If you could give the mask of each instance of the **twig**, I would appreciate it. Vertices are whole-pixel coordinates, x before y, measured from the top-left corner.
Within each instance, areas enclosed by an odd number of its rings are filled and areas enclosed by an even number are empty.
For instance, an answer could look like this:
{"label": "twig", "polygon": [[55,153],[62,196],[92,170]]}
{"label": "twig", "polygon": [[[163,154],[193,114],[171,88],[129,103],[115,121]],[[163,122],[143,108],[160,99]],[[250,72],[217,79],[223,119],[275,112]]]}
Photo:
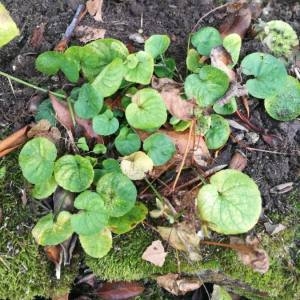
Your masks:
{"label": "twig", "polygon": [[240,97],[248,95],[248,92],[245,86],[240,84],[236,82],[232,84],[229,89],[223,97],[217,101],[217,105],[218,104],[222,106],[230,102],[232,97]]}
{"label": "twig", "polygon": [[285,155],[293,155],[300,156],[300,151],[294,150],[296,151],[290,150],[294,152],[295,153],[289,153],[274,151],[261,149],[249,147],[245,147],[247,150],[251,151],[255,151],[268,153],[272,154]]}

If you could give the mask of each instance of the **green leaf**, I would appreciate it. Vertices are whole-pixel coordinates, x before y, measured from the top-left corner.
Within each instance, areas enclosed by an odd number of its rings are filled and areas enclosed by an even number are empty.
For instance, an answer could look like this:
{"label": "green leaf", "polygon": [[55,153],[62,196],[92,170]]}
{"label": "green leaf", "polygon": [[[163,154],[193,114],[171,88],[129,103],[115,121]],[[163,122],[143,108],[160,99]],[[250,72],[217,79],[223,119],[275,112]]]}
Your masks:
{"label": "green leaf", "polygon": [[88,235],[95,234],[99,232],[104,229],[108,222],[108,215],[105,209],[103,200],[101,198],[97,193],[89,191],[84,191],[75,198],[74,206],[81,211],[76,214],[72,215],[71,219],[71,223],[73,230],[77,233],[81,235]]}
{"label": "green leaf", "polygon": [[80,137],[82,138],[79,138],[77,143],[76,144],[78,148],[84,151],[89,151],[89,147],[88,145],[85,137]]}
{"label": "green leaf", "polygon": [[144,48],[146,52],[150,54],[153,58],[154,59],[161,55],[165,53],[165,52],[168,48],[170,44],[170,38],[166,35],[152,35],[150,38],[145,41],[145,45]]}
{"label": "green leaf", "polygon": [[80,88],[78,98],[76,102],[75,103],[74,108],[76,113],[80,118],[87,119],[93,118],[95,116],[100,112],[103,105],[103,98],[101,94],[93,86],[88,83],[86,83]]}
{"label": "green leaf", "polygon": [[132,54],[129,55],[125,63],[126,68],[125,79],[126,80],[130,82],[138,83],[143,84],[145,85],[150,83],[153,74],[154,66],[154,61],[151,55],[146,52],[142,51],[139,51],[139,52]]}
{"label": "green leaf", "polygon": [[35,62],[35,66],[37,70],[47,75],[55,75],[60,69],[61,64],[63,60],[63,53],[62,53],[55,51],[48,51],[44,52],[38,56]]}
{"label": "green leaf", "polygon": [[92,85],[98,93],[100,93],[103,97],[107,97],[113,95],[119,88],[122,82],[125,71],[125,67],[124,67],[122,59],[118,58],[115,58],[111,63],[107,65],[95,79],[92,84]]}
{"label": "green leaf", "polygon": [[211,300],[232,300],[232,298],[230,294],[226,291],[226,289],[221,286],[214,284],[213,288],[213,292],[211,296]]}
{"label": "green leaf", "polygon": [[57,184],[55,180],[54,175],[47,180],[39,184],[36,184],[33,189],[31,193],[31,195],[33,198],[40,199],[44,199],[48,197],[54,193],[57,187]]}
{"label": "green leaf", "polygon": [[147,208],[143,203],[139,202],[137,202],[133,208],[127,213],[121,217],[117,218],[112,217],[110,218],[108,223],[108,227],[113,233],[118,234],[123,234],[130,231],[134,228],[145,219],[148,213],[148,209]]}
{"label": "green leaf", "polygon": [[55,145],[50,141],[46,138],[42,137],[38,137],[31,140],[25,144],[21,151],[19,155],[19,163],[22,170],[23,176],[31,183],[36,184],[40,184],[48,180],[52,175],[54,166],[54,162],[56,158],[57,152]]}
{"label": "green leaf", "polygon": [[217,103],[216,102],[213,106],[214,111],[219,114],[224,115],[229,115],[235,113],[237,109],[237,105],[235,97],[232,97],[229,103],[224,104],[226,105],[221,105]]}
{"label": "green leaf", "polygon": [[20,34],[19,30],[9,13],[1,3],[0,4],[0,25],[1,23],[0,30],[0,47],[1,47],[8,43],[13,39]]}
{"label": "green leaf", "polygon": [[50,245],[57,245],[68,239],[73,233],[73,229],[72,229],[70,220],[72,215],[66,211],[61,211],[58,215],[55,221],[52,213],[45,216],[40,219],[35,226],[32,231],[33,236],[38,244],[43,246]]}
{"label": "green leaf", "polygon": [[218,99],[224,95],[229,86],[229,79],[227,75],[222,71],[214,67],[210,66],[205,66],[200,69],[199,74],[192,74],[188,76],[185,81],[184,86],[185,92],[188,98],[195,98],[200,107],[207,107],[213,105]]}
{"label": "green leaf", "polygon": [[270,116],[275,119],[281,121],[289,121],[297,118],[300,114],[300,84],[298,80],[288,75],[288,78],[284,88],[279,91],[279,93],[271,97],[266,98],[264,102],[265,109]]}
{"label": "green leaf", "polygon": [[204,135],[207,133],[211,126],[211,115],[206,115],[200,114],[197,119],[197,124],[196,131],[197,129],[197,134]]}
{"label": "green leaf", "polygon": [[105,229],[98,233],[91,235],[79,235],[79,239],[82,247],[86,253],[92,257],[97,258],[101,258],[105,256],[109,251],[112,247],[112,236],[110,231],[106,228]]}
{"label": "green leaf", "polygon": [[68,58],[67,58],[64,54],[63,59],[61,62],[60,68],[61,70],[70,82],[75,83],[78,81],[79,77],[79,73],[80,67],[79,62],[76,61]]}
{"label": "green leaf", "polygon": [[109,159],[105,159],[102,163],[103,167],[102,169],[95,169],[94,184],[96,184],[102,176],[106,174],[111,173],[117,172],[118,173],[122,173],[119,162],[117,160],[110,158]]}
{"label": "green leaf", "polygon": [[118,135],[115,140],[115,146],[118,152],[123,156],[128,155],[139,150],[141,146],[141,141],[138,135],[131,130],[131,129],[127,127],[122,127]]}
{"label": "green leaf", "polygon": [[97,134],[106,136],[114,133],[118,130],[119,126],[119,122],[117,118],[114,117],[113,112],[109,109],[108,109],[102,114],[98,115],[93,118],[92,123],[93,129]]}
{"label": "green leaf", "polygon": [[188,70],[194,73],[199,73],[200,69],[201,68],[203,64],[200,62],[200,58],[201,58],[198,52],[194,49],[189,49],[186,59],[186,65]]}
{"label": "green leaf", "polygon": [[122,216],[132,209],[135,203],[137,195],[137,191],[135,186],[132,182],[128,177],[120,173],[113,172],[115,173],[109,173],[101,177],[97,184],[96,190],[104,201],[105,206],[107,211],[110,216],[114,217],[118,217]]}
{"label": "green leaf", "polygon": [[209,56],[211,51],[214,47],[222,45],[222,39],[220,34],[217,29],[216,29],[212,27],[204,27],[192,35],[191,40],[192,45],[194,46],[201,55]]}
{"label": "green leaf", "polygon": [[255,182],[248,176],[237,170],[221,170],[210,178],[210,184],[207,184],[200,189],[197,198],[197,207],[200,220],[213,230],[220,233],[227,234],[237,234],[249,231],[258,221],[261,211],[261,198],[259,190]]}
{"label": "green leaf", "polygon": [[0,167],[0,181],[5,178],[6,171],[6,167],[4,166],[2,167]]}
{"label": "green leaf", "polygon": [[242,43],[241,36],[235,33],[233,33],[226,36],[223,41],[223,46],[228,52],[231,56],[232,60],[233,63],[230,66],[232,67],[236,65],[239,59],[240,51]]}
{"label": "green leaf", "polygon": [[164,134],[159,133],[155,133],[150,136],[144,140],[143,147],[144,150],[149,156],[152,160],[154,164],[154,166],[159,166],[164,164],[172,158],[176,151],[176,148],[173,142],[169,137]]}
{"label": "green leaf", "polygon": [[145,88],[138,91],[132,98],[132,102],[127,107],[125,112],[128,123],[133,127],[139,129],[145,130],[149,129],[158,128],[166,122],[167,118],[167,112],[166,107],[163,100],[160,95],[157,91],[151,88]]}
{"label": "green leaf", "polygon": [[252,75],[256,78],[247,80],[246,84],[249,94],[257,98],[266,98],[271,97],[279,93],[286,83],[288,76],[284,64],[279,60],[273,56],[269,54],[261,53],[257,52],[248,55],[242,60],[241,65],[242,72],[246,75]]}
{"label": "green leaf", "polygon": [[229,137],[230,133],[230,127],[228,121],[221,116],[212,113],[211,118],[211,125],[205,135],[205,141],[208,148],[209,149],[217,149],[225,145]]}
{"label": "green leaf", "polygon": [[93,153],[98,154],[105,154],[107,151],[107,149],[105,145],[103,144],[96,144],[93,149],[93,151],[92,149]]}
{"label": "green leaf", "polygon": [[52,105],[50,99],[46,99],[38,106],[37,111],[34,117],[36,122],[37,122],[43,119],[48,120],[49,122],[52,126],[56,126],[56,119],[54,110]]}
{"label": "green leaf", "polygon": [[56,181],[60,186],[69,191],[74,192],[80,192],[88,188],[91,184],[93,180],[94,174],[93,168],[91,163],[89,159],[82,157],[79,155],[65,155],[58,159],[55,163],[54,169],[54,173]]}
{"label": "green leaf", "polygon": [[176,69],[176,63],[174,59],[172,58],[167,58],[155,65],[154,70],[155,75],[160,78],[168,77],[169,78],[173,78],[175,69]]}

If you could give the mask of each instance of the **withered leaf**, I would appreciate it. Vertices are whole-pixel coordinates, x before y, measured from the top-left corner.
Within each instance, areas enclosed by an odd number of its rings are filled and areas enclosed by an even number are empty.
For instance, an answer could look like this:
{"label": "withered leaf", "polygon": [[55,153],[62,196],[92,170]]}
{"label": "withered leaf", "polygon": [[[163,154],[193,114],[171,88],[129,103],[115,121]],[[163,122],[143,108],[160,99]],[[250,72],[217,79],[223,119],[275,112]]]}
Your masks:
{"label": "withered leaf", "polygon": [[168,253],[166,252],[165,251],[163,246],[160,240],[155,240],[157,241],[153,241],[151,245],[147,247],[142,256],[142,260],[143,259],[157,266],[162,267],[165,261],[165,257],[166,257]]}
{"label": "withered leaf", "polygon": [[75,35],[79,40],[79,41],[83,43],[87,43],[94,40],[104,38],[106,31],[106,30],[101,28],[97,28],[85,25],[79,25],[81,26],[77,26],[75,30]]}
{"label": "withered leaf", "polygon": [[247,159],[245,154],[237,150],[231,159],[229,166],[229,168],[241,171],[243,171],[247,165]]}
{"label": "withered leaf", "polygon": [[48,246],[44,247],[44,250],[46,254],[48,259],[55,264],[56,278],[59,279],[60,279],[61,271],[61,266],[63,258],[63,253],[62,249],[60,245],[57,245],[53,246]]}
{"label": "withered leaf", "polygon": [[103,0],[88,0],[86,4],[86,6],[87,10],[92,17],[97,21],[99,21],[103,22],[102,15],[102,10]]}
{"label": "withered leaf", "polygon": [[34,28],[30,41],[30,45],[31,44],[33,48],[39,48],[45,40],[44,36],[45,28],[45,23],[42,23],[40,24]]}

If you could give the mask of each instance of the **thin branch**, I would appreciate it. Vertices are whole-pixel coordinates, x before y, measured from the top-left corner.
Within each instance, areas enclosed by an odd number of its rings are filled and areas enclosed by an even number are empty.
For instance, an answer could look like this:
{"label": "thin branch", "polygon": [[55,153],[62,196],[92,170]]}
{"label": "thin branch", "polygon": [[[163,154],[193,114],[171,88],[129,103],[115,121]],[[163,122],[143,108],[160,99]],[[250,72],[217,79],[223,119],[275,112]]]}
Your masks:
{"label": "thin branch", "polygon": [[230,102],[233,96],[234,97],[240,97],[248,95],[248,92],[245,86],[240,84],[241,83],[234,82],[230,87],[229,89],[223,97],[217,101],[217,105],[218,104],[222,106]]}

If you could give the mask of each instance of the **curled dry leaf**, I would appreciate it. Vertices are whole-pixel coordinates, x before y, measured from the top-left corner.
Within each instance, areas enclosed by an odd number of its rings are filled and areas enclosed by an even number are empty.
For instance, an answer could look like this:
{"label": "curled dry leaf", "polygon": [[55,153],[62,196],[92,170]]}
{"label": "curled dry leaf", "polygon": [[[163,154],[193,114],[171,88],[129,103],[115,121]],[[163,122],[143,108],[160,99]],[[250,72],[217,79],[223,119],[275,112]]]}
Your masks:
{"label": "curled dry leaf", "polygon": [[229,168],[241,171],[243,171],[247,165],[247,160],[246,156],[243,152],[239,151],[236,151],[232,158],[230,162]]}
{"label": "curled dry leaf", "polygon": [[82,26],[77,26],[75,30],[75,35],[79,40],[79,41],[83,43],[87,43],[94,40],[104,38],[106,31],[105,29],[92,27],[91,26],[81,25]]}
{"label": "curled dry leaf", "polygon": [[255,271],[263,274],[267,272],[269,268],[269,259],[268,255],[265,250],[258,248],[259,242],[258,238],[249,236],[247,236],[245,242],[241,239],[234,237],[230,237],[230,244],[232,248],[236,250],[241,261],[246,265],[250,267]]}
{"label": "curled dry leaf", "polygon": [[281,184],[280,184],[270,189],[270,193],[281,194],[291,191],[293,188],[294,182],[289,182]]}
{"label": "curled dry leaf", "polygon": [[63,258],[63,253],[62,249],[60,245],[56,245],[54,246],[48,246],[44,247],[44,250],[46,254],[48,259],[55,264],[55,268],[56,276],[57,279],[60,279],[61,271],[61,266]]}
{"label": "curled dry leaf", "polygon": [[177,274],[170,273],[165,275],[157,277],[157,284],[172,294],[177,296],[184,295],[189,292],[197,289],[202,286],[202,282],[199,278],[191,277],[180,278],[178,273]]}
{"label": "curled dry leaf", "polygon": [[286,225],[285,227],[284,225],[279,223],[280,224],[272,224],[268,222],[264,223],[264,225],[268,234],[273,235],[274,235],[286,229]]}
{"label": "curled dry leaf", "polygon": [[86,7],[88,12],[96,21],[100,21],[103,22],[102,15],[102,10],[103,0],[88,0],[86,4]]}
{"label": "curled dry leaf", "polygon": [[45,40],[44,36],[45,28],[45,23],[41,23],[41,24],[35,27],[32,33],[31,39],[30,40],[30,44],[31,44],[33,48],[38,48],[42,45]]}
{"label": "curled dry leaf", "polygon": [[152,87],[157,90],[161,95],[163,99],[168,110],[172,115],[181,120],[191,120],[193,116],[194,106],[195,108],[195,103],[182,99],[181,95],[182,85],[168,78],[157,78],[153,76],[152,81]]}
{"label": "curled dry leaf", "polygon": [[142,256],[142,260],[143,259],[157,266],[162,267],[165,261],[165,257],[166,257],[168,253],[166,252],[165,251],[161,241],[159,240],[155,240],[157,241],[153,241],[151,245],[147,247]]}

